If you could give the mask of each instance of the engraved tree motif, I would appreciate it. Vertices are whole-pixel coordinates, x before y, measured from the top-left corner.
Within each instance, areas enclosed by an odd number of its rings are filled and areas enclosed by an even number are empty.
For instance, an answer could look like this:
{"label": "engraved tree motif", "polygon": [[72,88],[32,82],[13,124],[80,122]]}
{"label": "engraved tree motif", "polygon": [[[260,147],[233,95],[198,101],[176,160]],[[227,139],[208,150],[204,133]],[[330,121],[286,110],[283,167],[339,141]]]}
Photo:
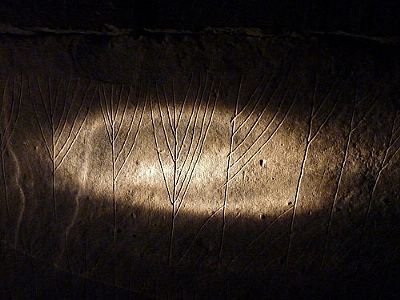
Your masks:
{"label": "engraved tree motif", "polygon": [[[331,204],[329,213],[329,217],[325,236],[324,247],[321,262],[321,267],[323,267],[325,263],[330,237],[333,218],[339,194],[340,188],[342,183],[344,171],[346,166],[349,153],[350,145],[352,138],[354,133],[357,129],[367,118],[373,110],[381,93],[382,89],[375,87],[377,86],[372,86],[373,92],[369,91],[364,97],[359,97],[359,90],[356,83],[353,100],[351,104],[350,111],[349,130],[347,134],[343,158],[341,164],[338,179],[336,183],[334,198]],[[370,99],[371,98],[373,99],[370,101],[368,109],[364,111],[362,109],[362,105]]]}
{"label": "engraved tree motif", "polygon": [[113,213],[113,240],[115,246],[117,238],[117,216],[116,197],[117,181],[127,161],[135,146],[138,135],[140,131],[146,104],[146,97],[143,93],[141,86],[136,89],[135,102],[131,98],[133,91],[133,86],[126,87],[125,85],[108,85],[102,84],[100,91],[100,105],[108,141],[111,148],[112,176],[112,191]]}
{"label": "engraved tree motif", "polygon": [[91,98],[88,94],[93,89],[91,81],[82,94],[82,83],[78,80],[53,77],[49,77],[46,79],[38,77],[34,79],[35,83],[31,83],[31,79],[28,77],[28,86],[35,116],[46,151],[47,155],[51,162],[52,176],[52,188],[53,210],[56,223],[57,221],[57,205],[55,192],[56,186],[56,171],[60,168],[74,144],[86,120],[95,92],[92,92]]}
{"label": "engraved tree motif", "polygon": [[207,76],[205,80],[199,77],[198,80],[197,88],[192,87],[194,80],[193,74],[183,96],[183,100],[179,101],[176,99],[174,81],[172,81],[170,96],[168,95],[165,85],[161,89],[156,83],[156,101],[151,101],[151,117],[153,128],[156,149],[165,187],[171,207],[171,221],[169,242],[168,261],[169,265],[172,265],[173,259],[173,250],[175,226],[175,221],[181,207],[184,202],[194,171],[199,161],[206,138],[213,118],[216,105],[218,100],[221,83]]}
{"label": "engraved tree motif", "polygon": [[[284,87],[285,79],[288,70],[281,75],[271,74],[269,78],[262,78],[247,99],[243,101],[241,96],[243,81],[243,77],[241,77],[238,88],[235,107],[234,116],[231,122],[231,128],[229,154],[227,158],[226,179],[224,186],[224,196],[222,212],[222,222],[219,255],[219,264],[221,264],[226,223],[226,210],[229,198],[229,189],[231,181],[237,177],[245,168],[268,144],[285,121],[295,102],[299,88],[299,84],[296,88],[293,95],[289,95],[289,89]],[[239,110],[239,102],[244,104]]]}
{"label": "engraved tree motif", "polygon": [[0,154],[1,164],[2,180],[3,182],[6,211],[7,216],[9,216],[10,211],[9,203],[7,185],[7,176],[5,168],[5,155],[7,151],[7,147],[15,128],[20,113],[23,90],[23,80],[21,74],[20,79],[16,76],[11,78],[9,77],[1,84],[3,89],[1,94],[0,105]]}
{"label": "engraved tree motif", "polygon": [[[343,80],[342,74],[337,75],[335,80],[330,85],[329,89],[323,95],[318,95],[320,87],[318,74],[315,75],[314,91],[311,100],[311,107],[308,118],[307,134],[305,142],[305,147],[301,165],[299,177],[297,183],[292,209],[292,213],[291,217],[288,243],[286,253],[286,258],[284,268],[286,271],[288,268],[293,237],[294,227],[297,207],[300,196],[300,191],[310,148],[314,140],[318,136],[322,129],[330,119],[334,112],[339,101],[339,99],[345,88],[347,80]],[[336,99],[330,104],[328,101],[334,95]],[[324,107],[326,111],[324,113]]]}

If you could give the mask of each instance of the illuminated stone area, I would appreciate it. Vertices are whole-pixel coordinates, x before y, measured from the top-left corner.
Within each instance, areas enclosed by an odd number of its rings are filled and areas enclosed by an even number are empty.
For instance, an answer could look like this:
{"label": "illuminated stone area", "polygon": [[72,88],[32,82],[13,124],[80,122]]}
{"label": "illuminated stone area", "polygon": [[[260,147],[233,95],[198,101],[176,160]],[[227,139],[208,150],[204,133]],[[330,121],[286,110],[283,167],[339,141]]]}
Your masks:
{"label": "illuminated stone area", "polygon": [[391,46],[372,42],[369,49],[349,42],[340,46],[310,38],[265,38],[207,34],[197,38],[166,35],[162,37],[130,38],[36,37],[13,39],[3,38],[0,48],[1,150],[1,292],[27,297],[44,297],[96,295],[103,298],[107,293],[147,298],[278,296],[311,295],[320,296],[333,291],[340,296],[351,295],[356,288],[367,294],[371,290],[383,290],[398,280],[400,165],[400,110],[398,90],[398,62],[386,63],[393,54]]}

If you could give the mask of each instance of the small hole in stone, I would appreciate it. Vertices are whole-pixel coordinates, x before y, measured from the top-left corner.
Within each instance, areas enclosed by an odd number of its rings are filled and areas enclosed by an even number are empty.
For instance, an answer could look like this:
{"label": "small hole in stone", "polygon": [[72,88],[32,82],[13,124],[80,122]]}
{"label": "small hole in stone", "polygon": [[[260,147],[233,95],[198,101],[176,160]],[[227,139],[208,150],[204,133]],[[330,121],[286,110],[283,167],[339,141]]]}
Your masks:
{"label": "small hole in stone", "polygon": [[267,161],[265,159],[261,159],[260,162],[260,166],[264,168],[267,166]]}
{"label": "small hole in stone", "polygon": [[288,203],[289,206],[293,204],[292,203],[290,200]]}

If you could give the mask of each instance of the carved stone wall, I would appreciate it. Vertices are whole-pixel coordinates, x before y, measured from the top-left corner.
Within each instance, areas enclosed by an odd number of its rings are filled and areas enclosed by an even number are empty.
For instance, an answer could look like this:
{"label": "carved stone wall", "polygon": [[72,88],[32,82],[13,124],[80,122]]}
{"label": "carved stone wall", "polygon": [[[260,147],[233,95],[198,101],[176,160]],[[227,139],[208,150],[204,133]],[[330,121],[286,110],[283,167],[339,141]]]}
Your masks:
{"label": "carved stone wall", "polygon": [[320,39],[295,37],[275,38],[206,34],[198,36],[166,34],[146,37],[40,36],[1,39],[0,51],[1,149],[1,197],[0,208],[1,258],[0,289],[5,297],[105,297],[109,295],[168,298],[175,297],[321,296],[331,293],[339,296],[372,295],[386,296],[398,280],[400,165],[400,110],[398,90],[398,60],[395,47],[370,41],[343,41],[340,45]]}

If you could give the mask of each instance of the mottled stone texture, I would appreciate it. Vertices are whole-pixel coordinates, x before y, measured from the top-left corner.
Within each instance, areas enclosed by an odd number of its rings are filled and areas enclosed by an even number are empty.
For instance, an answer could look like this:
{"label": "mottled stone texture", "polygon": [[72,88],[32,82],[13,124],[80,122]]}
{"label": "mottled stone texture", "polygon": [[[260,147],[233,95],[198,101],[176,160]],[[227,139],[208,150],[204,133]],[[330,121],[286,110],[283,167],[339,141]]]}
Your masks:
{"label": "mottled stone texture", "polygon": [[0,228],[1,248],[0,291],[5,298],[82,297],[204,298],[345,296],[394,296],[399,282],[400,108],[398,90],[398,59],[395,47],[370,41],[334,40],[295,37],[283,38],[255,38],[230,35],[178,35],[140,37],[50,36],[2,37],[0,46],[1,152],[1,193]]}

